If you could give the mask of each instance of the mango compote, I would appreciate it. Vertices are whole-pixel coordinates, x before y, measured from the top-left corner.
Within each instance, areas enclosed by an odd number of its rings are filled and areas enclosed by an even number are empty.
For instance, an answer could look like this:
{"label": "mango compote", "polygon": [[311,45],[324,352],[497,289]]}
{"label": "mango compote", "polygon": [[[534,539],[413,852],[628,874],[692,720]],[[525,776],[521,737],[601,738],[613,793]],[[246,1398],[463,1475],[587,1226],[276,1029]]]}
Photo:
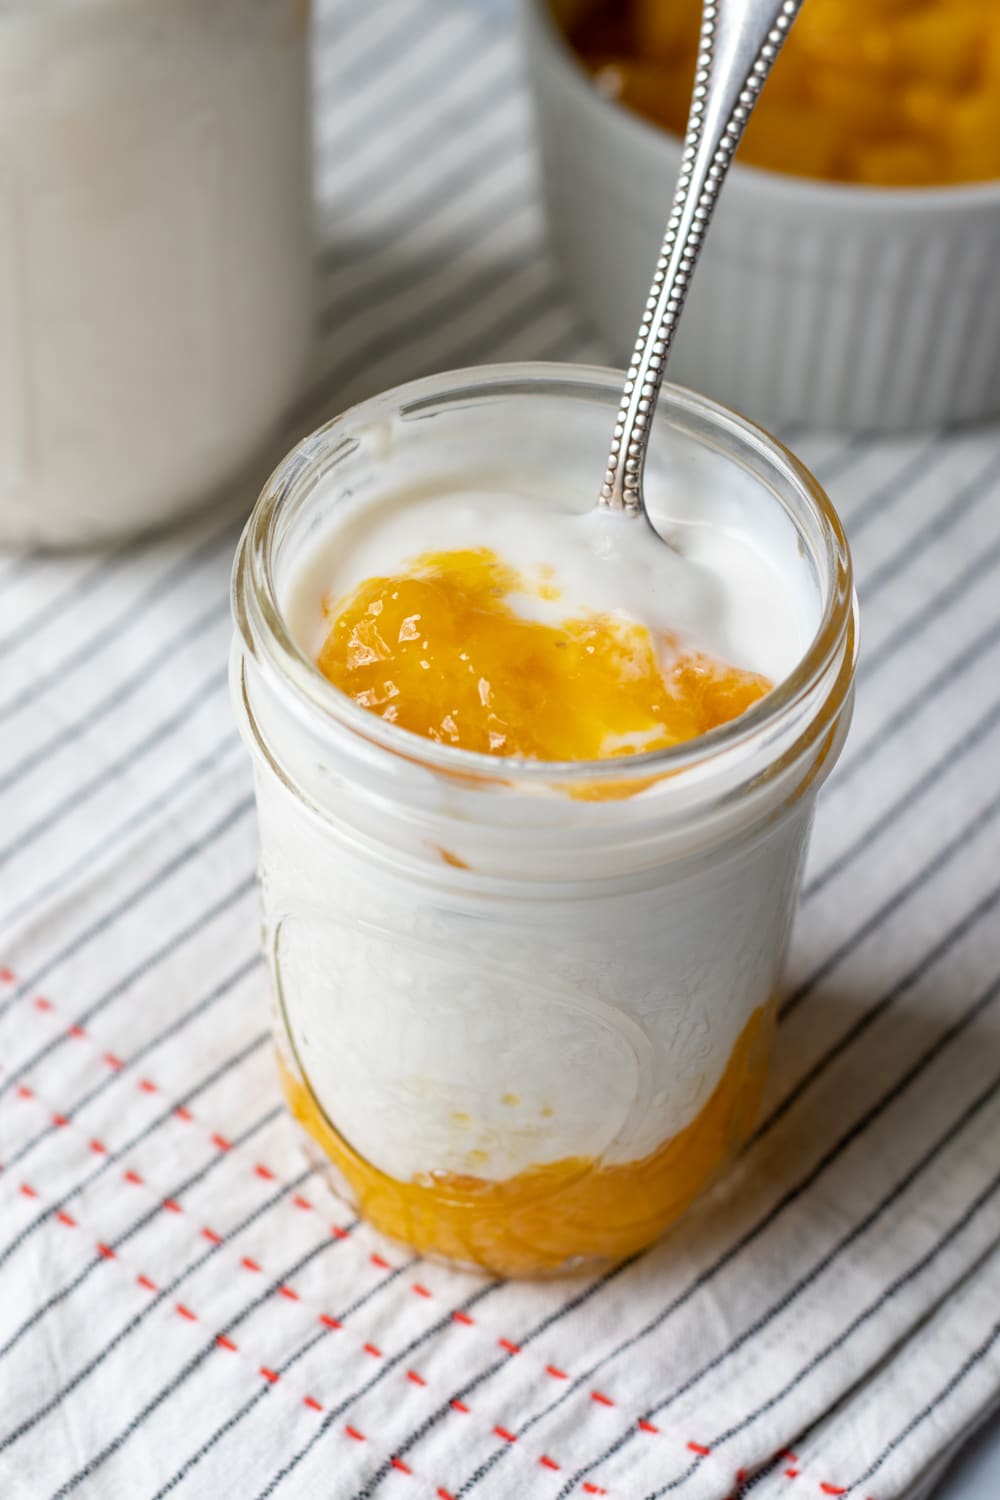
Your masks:
{"label": "mango compote", "polygon": [[429,1171],[402,1182],[377,1169],[357,1152],[334,1127],[310,1090],[292,1068],[281,1062],[280,1075],[288,1107],[335,1168],[357,1210],[378,1229],[424,1253],[505,1276],[541,1275],[620,1259],[648,1245],[679,1218],[747,1138],[756,1119],[766,1075],[773,1017],[770,1006],[754,1011],[739,1037],[715,1090],[691,1122],[641,1160],[606,1166],[587,1158],[567,1158],[530,1167],[507,1179],[491,1180],[473,1173]]}
{"label": "mango compote", "polygon": [[[662,748],[696,737],[738,715],[770,690],[767,678],[719,662],[616,614],[575,613],[553,622],[559,592],[550,575],[526,577],[485,548],[424,554],[402,571],[365,580],[345,600],[325,605],[330,627],[317,661],[327,678],[369,711],[436,742],[493,755],[568,761],[593,760]],[[688,1123],[639,1159],[609,1163],[582,1156],[544,1160],[544,1129],[539,1129],[540,1160],[508,1176],[485,1176],[482,1151],[469,1150],[467,1170],[439,1170],[434,1164],[402,1181],[373,1165],[339,1132],[290,1058],[282,1063],[282,1080],[290,1108],[334,1166],[358,1208],[376,1227],[422,1251],[509,1276],[553,1272],[572,1264],[617,1260],[653,1240],[684,1211],[745,1137],[756,1113],[764,1079],[771,1023],[770,1006],[751,1013],[707,1097]],[[441,850],[447,864],[462,864]]]}
{"label": "mango compote", "polygon": [[[766,85],[739,150],[740,159],[756,166],[807,177],[884,186],[928,186],[1000,178],[1000,8],[991,0],[806,0]],[[685,130],[699,36],[701,0],[599,0],[584,9],[572,38],[603,90],[677,134]]]}
{"label": "mango compote", "polygon": [[513,601],[559,598],[552,581],[528,579],[486,548],[423,555],[406,573],[368,579],[346,600],[329,609],[333,622],[317,662],[326,677],[362,706],[405,729],[463,750],[552,761],[594,760],[665,748],[697,737],[741,714],[771,688],[768,679],[724,664],[701,652],[681,650],[668,636],[657,639],[645,625],[610,614],[578,614],[554,625],[520,612]]}

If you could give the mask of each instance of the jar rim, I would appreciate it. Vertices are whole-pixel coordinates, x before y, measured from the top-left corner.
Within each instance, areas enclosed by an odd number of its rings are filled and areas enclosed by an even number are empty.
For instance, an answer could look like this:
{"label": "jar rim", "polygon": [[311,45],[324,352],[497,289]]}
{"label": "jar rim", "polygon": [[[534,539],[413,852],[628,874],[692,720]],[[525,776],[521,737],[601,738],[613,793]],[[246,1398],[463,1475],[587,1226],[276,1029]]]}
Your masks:
{"label": "jar rim", "polygon": [[793,669],[760,700],[736,718],[692,740],[657,750],[597,760],[556,761],[492,755],[438,743],[370,713],[327,679],[291,634],[280,605],[272,565],[276,524],[299,483],[319,458],[332,456],[340,440],[352,447],[351,424],[391,415],[408,416],[463,397],[539,394],[574,396],[613,395],[616,407],[624,374],[606,366],[525,361],[446,371],[405,383],[354,404],[298,442],[272,474],[253,508],[237,547],[232,576],[232,608],[237,629],[247,650],[291,687],[299,709],[309,717],[311,727],[347,731],[370,746],[439,773],[495,786],[500,781],[525,787],[583,782],[594,784],[671,777],[746,747],[799,708],[836,663],[849,636],[852,656],[856,651],[856,607],[850,551],[840,518],[818,481],[784,444],[757,425],[714,400],[667,381],[661,391],[656,415],[662,423],[669,412],[695,419],[758,455],[796,490],[819,522],[826,563],[821,614],[814,636]]}

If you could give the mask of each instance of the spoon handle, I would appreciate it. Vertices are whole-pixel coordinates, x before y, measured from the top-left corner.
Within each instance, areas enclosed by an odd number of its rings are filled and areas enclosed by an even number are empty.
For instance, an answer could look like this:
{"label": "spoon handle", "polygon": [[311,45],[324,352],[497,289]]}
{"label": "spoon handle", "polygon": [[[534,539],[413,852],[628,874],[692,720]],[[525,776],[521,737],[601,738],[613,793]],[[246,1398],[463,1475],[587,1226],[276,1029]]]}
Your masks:
{"label": "spoon handle", "polygon": [[599,501],[606,508],[642,511],[642,479],[653,412],[676,327],[719,192],[748,119],[802,0],[704,0],[699,53],[679,176],[668,223],[628,369]]}

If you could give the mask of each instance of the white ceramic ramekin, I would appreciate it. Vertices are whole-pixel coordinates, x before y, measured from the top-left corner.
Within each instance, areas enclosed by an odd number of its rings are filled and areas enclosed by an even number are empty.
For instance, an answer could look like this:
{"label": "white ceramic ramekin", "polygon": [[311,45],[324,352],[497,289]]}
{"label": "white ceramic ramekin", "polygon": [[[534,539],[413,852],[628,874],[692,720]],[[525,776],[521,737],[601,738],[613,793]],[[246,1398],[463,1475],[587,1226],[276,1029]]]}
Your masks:
{"label": "white ceramic ramekin", "polygon": [[[803,424],[852,429],[894,430],[972,421],[1000,414],[1000,182],[952,188],[893,190],[826,184],[737,165],[727,182],[692,288],[671,361],[671,376],[770,427]],[[579,0],[522,0],[523,36],[539,129],[545,190],[554,245],[578,302],[623,364],[644,302],[679,164],[681,141],[599,94],[556,25],[570,18]]]}

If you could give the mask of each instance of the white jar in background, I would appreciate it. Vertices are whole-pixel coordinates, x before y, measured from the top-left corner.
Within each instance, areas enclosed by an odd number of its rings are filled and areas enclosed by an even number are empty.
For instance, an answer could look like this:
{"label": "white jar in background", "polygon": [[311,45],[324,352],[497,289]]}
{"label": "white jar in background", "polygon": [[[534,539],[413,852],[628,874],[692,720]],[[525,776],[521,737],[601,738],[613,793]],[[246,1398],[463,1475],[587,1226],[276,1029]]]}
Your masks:
{"label": "white jar in background", "polygon": [[342,527],[355,533],[398,496],[460,494],[488,474],[493,492],[590,494],[601,471],[620,391],[613,371],[529,364],[439,375],[364,403],[299,445],[272,478],[249,521],[235,561],[232,682],[236,711],[255,766],[266,953],[273,983],[278,1051],[286,1096],[337,1187],[378,1227],[424,1252],[505,1274],[534,1274],[621,1258],[657,1236],[713,1178],[751,1130],[766,1070],[774,1008],[817,790],[837,757],[849,720],[857,632],[849,556],[839,523],[818,486],[787,452],[737,416],[674,386],[663,389],[651,446],[646,495],[661,525],[680,502],[690,525],[751,534],[804,605],[804,631],[789,674],[748,713],[699,740],[630,759],[562,764],[496,759],[425,741],[364,710],[323,678],[297,625],[302,580]]}
{"label": "white jar in background", "polygon": [[82,544],[151,527],[198,505],[261,452],[299,391],[306,364],[313,317],[307,0],[0,0],[0,542]]}

